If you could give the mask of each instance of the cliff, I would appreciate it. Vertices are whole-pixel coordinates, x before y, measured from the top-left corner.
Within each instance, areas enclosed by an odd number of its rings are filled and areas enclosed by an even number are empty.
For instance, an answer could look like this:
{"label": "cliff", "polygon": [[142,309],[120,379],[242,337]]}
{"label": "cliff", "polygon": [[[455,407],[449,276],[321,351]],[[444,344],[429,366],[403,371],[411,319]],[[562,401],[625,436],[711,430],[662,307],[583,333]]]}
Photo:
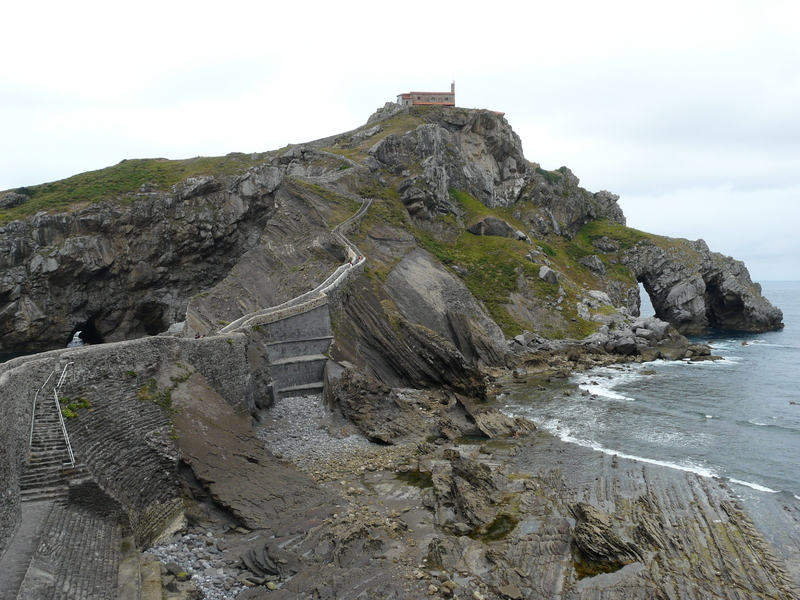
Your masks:
{"label": "cliff", "polygon": [[[139,548],[173,529],[181,515],[255,529],[287,546],[251,539],[242,559],[262,583],[291,580],[292,593],[336,597],[393,593],[412,579],[417,592],[426,578],[400,566],[386,573],[368,558],[418,566],[421,560],[486,581],[473,590],[487,598],[556,593],[566,581],[573,591],[584,589],[568,546],[573,537],[588,563],[647,562],[628,570],[657,590],[660,572],[684,581],[684,556],[697,555],[705,530],[689,535],[676,552],[661,553],[661,538],[625,554],[610,517],[574,503],[586,481],[560,482],[559,469],[549,465],[528,483],[493,462],[492,453],[522,468],[538,454],[532,439],[524,457],[505,442],[535,431],[533,424],[501,415],[490,403],[496,378],[545,370],[564,375],[575,369],[629,360],[708,359],[708,348],[691,345],[683,335],[714,327],[760,332],[782,327],[782,314],[761,295],[741,262],[711,252],[703,242],[669,239],[628,228],[613,193],[586,191],[567,167],[550,172],[524,158],[519,138],[498,112],[436,108],[403,110],[388,106],[355,131],[270,153],[214,159],[126,161],[104,170],[0,195],[0,352],[54,350],[0,365],[0,394],[13,417],[0,422],[1,489],[0,554],[29,523],[24,495],[41,391],[56,406],[65,393],[83,398],[63,429],[74,440],[80,465],[54,466],[67,498],[65,507],[51,510],[38,531],[46,531],[30,564],[51,574],[50,584],[68,587],[69,563],[50,560],[87,525],[54,536],[73,520],[110,526],[101,553],[112,572],[124,543]],[[298,395],[323,389],[332,414],[326,428],[336,440],[356,429],[370,441],[400,448],[369,466],[382,474],[368,482],[362,458],[313,472],[315,481],[260,446],[249,419],[289,392]],[[402,535],[409,526],[396,516],[367,515],[344,483],[388,493],[372,504],[412,497],[428,555]],[[712,564],[731,565],[730,543],[749,557],[756,536],[745,522],[724,529],[725,541],[673,595],[706,589]],[[513,544],[489,548],[485,542],[519,502],[519,513],[542,521],[546,535],[517,556]],[[726,566],[735,576],[789,590],[793,584],[760,546],[768,561],[751,574]],[[400,467],[430,482],[431,492],[394,491],[386,480]],[[625,536],[647,525],[655,511],[625,500]],[[698,512],[704,523],[717,522],[729,493],[708,491]],[[527,576],[540,542],[558,574]],[[467,458],[451,446],[467,436],[495,441]],[[639,281],[651,296],[658,317],[639,318]],[[75,331],[82,331],[89,347],[63,349]],[[590,524],[570,534],[568,510]],[[671,483],[640,499],[672,497]],[[70,368],[75,378],[63,388],[55,381]],[[87,561],[80,571],[90,580],[94,562]],[[594,555],[610,539],[613,553]],[[547,502],[539,502],[536,486],[546,490]],[[612,589],[625,574],[601,584]],[[317,486],[336,478],[343,487]],[[570,487],[569,500],[555,492]]]}
{"label": "cliff", "polygon": [[[659,316],[684,333],[697,333],[709,327],[755,331],[781,328],[781,314],[763,298],[742,264],[710,252],[703,244],[661,238],[629,229],[613,193],[585,191],[567,167],[549,172],[523,158],[520,140],[502,116],[488,111],[429,109],[379,112],[369,124],[350,133],[277,152],[247,157],[232,155],[216,162],[178,161],[167,170],[162,161],[128,161],[94,174],[6,193],[0,237],[0,347],[3,352],[62,348],[76,330],[95,341],[116,341],[160,333],[185,320],[188,306],[204,334],[253,310],[277,304],[316,284],[346,258],[346,251],[329,230],[367,197],[376,198],[375,206],[353,237],[371,259],[367,270],[377,294],[396,304],[381,318],[398,317],[444,335],[473,363],[498,364],[505,349],[498,325],[506,337],[528,331],[548,337],[580,339],[599,330],[596,314],[622,308],[635,316],[639,306],[637,281],[644,282]],[[431,323],[418,322],[425,310],[407,294],[421,275],[422,261],[438,280],[472,308],[442,314]]]}

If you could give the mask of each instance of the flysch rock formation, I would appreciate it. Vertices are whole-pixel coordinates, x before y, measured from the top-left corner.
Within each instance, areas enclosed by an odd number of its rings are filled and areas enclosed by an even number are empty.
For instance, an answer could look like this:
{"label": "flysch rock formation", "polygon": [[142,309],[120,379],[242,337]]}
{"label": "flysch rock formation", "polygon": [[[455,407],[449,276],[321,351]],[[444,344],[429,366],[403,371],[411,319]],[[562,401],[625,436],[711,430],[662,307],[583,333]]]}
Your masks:
{"label": "flysch rock formation", "polygon": [[750,280],[749,274],[743,262],[710,251],[703,239],[693,242],[667,240],[664,244],[640,243],[628,250],[622,260],[646,288],[658,317],[672,324],[682,333],[689,335],[703,334],[710,328],[743,331],[766,331],[782,327],[782,314],[780,310],[760,300],[760,286]]}
{"label": "flysch rock formation", "polygon": [[[99,201],[23,214],[57,193],[58,182],[2,194],[2,206],[20,217],[0,227],[0,352],[51,350],[0,364],[0,394],[10,416],[0,421],[0,587],[7,598],[84,597],[329,598],[718,597],[797,598],[797,573],[789,567],[800,548],[753,525],[724,484],[598,456],[537,434],[535,424],[501,414],[492,402],[499,387],[538,373],[543,379],[618,361],[713,360],[707,346],[690,344],[683,335],[715,327],[760,332],[782,327],[780,311],[763,298],[741,262],[710,252],[704,243],[665,238],[629,229],[613,193],[585,191],[567,167],[550,172],[524,158],[520,141],[500,113],[453,108],[404,110],[389,104],[354,131],[272,153],[178,162],[169,180],[163,160],[124,162],[102,173],[116,185]],[[639,281],[651,295],[657,317],[639,318]],[[789,523],[799,509],[789,501],[774,520]],[[90,345],[61,350],[78,330]],[[270,423],[266,449],[253,431]],[[297,413],[270,419],[283,406],[302,406]],[[303,458],[306,446],[335,449]],[[285,397],[314,393],[299,405]]]}

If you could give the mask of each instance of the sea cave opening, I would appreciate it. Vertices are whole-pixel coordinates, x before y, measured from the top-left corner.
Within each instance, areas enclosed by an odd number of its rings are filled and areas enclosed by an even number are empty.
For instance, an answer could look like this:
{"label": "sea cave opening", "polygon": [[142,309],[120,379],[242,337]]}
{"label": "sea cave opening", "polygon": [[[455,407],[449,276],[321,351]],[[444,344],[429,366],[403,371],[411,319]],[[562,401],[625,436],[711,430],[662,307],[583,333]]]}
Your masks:
{"label": "sea cave opening", "polygon": [[80,332],[80,338],[87,344],[99,344],[104,343],[104,340],[97,330],[92,320],[76,325],[70,334],[68,341],[71,341],[76,333]]}
{"label": "sea cave opening", "polygon": [[640,308],[640,317],[655,316],[656,312],[649,293],[641,280],[638,284],[639,288]]}

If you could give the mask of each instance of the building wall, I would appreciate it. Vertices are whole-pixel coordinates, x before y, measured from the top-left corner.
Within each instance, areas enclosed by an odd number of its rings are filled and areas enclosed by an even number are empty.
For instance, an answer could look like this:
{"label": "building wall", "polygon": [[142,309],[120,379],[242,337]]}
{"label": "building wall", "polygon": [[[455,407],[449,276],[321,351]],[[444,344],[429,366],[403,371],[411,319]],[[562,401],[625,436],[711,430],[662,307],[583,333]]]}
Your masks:
{"label": "building wall", "polygon": [[415,91],[398,95],[397,99],[397,103],[403,106],[422,105],[436,105],[455,106],[455,83],[452,83],[450,92],[423,92]]}

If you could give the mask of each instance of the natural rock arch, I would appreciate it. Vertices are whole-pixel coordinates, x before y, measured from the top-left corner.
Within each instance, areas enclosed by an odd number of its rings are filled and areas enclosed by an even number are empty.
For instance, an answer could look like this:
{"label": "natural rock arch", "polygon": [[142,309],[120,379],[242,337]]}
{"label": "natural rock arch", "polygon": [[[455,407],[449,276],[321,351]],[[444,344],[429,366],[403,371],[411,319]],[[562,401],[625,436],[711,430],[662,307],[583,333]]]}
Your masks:
{"label": "natural rock arch", "polygon": [[650,241],[644,241],[626,251],[623,261],[631,270],[638,282],[642,283],[650,298],[657,317],[670,323],[684,335],[704,334],[710,328],[739,331],[769,331],[783,328],[782,312],[762,296],[760,285],[753,282],[743,262],[710,251],[704,240],[691,241],[667,238],[659,238],[664,242],[658,245]]}

